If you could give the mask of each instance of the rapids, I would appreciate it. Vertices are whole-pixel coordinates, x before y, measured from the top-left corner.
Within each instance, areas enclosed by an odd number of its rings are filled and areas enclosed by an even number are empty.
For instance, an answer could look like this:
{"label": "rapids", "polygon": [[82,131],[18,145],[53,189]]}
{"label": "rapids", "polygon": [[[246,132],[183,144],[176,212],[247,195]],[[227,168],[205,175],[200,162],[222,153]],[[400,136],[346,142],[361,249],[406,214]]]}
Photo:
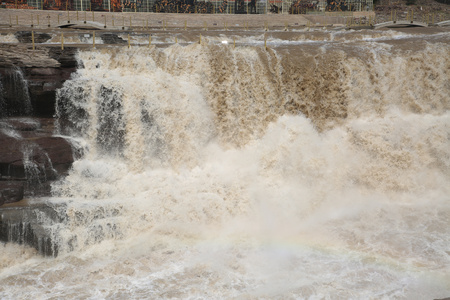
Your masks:
{"label": "rapids", "polygon": [[259,37],[246,37],[237,48],[219,43],[221,37],[207,39],[202,44],[176,45],[165,47],[104,48],[96,50],[79,50],[79,69],[58,92],[57,107],[58,134],[66,137],[85,154],[74,163],[67,177],[53,185],[51,198],[43,199],[65,218],[63,223],[47,223],[47,228],[59,250],[58,257],[41,257],[32,248],[10,244],[0,245],[0,299],[138,299],[166,298],[235,299],[428,299],[450,297],[450,37],[449,33],[409,34],[387,30],[383,31],[342,32],[311,35],[299,32],[295,40],[270,40],[271,46],[265,50]]}

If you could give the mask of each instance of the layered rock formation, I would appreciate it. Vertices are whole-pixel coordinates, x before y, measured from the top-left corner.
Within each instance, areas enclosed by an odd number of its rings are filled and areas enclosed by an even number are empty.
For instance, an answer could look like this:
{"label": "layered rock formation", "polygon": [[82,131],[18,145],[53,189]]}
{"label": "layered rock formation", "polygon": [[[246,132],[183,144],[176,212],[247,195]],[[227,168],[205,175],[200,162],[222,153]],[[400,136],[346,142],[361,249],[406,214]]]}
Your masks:
{"label": "layered rock formation", "polygon": [[53,130],[53,119],[25,118],[4,118],[0,123],[0,167],[0,204],[14,202],[20,200],[24,195],[45,195],[49,193],[49,182],[56,179],[60,176],[65,174],[73,162],[74,156],[71,145],[63,138],[52,136]]}
{"label": "layered rock formation", "polygon": [[[33,49],[25,44],[19,45],[6,45],[0,46],[0,74],[2,89],[0,101],[0,117],[15,115],[30,116],[52,117],[54,113],[55,93],[57,88],[61,87],[63,82],[69,78],[71,73],[75,71],[76,67],[76,63],[75,56],[76,48],[68,48],[63,50],[54,47]],[[21,85],[20,80],[24,80],[27,86],[26,88],[32,110],[28,111],[23,111],[23,99],[24,95],[18,95],[17,84]]]}
{"label": "layered rock formation", "polygon": [[[28,195],[47,195],[50,189],[49,183],[67,172],[73,162],[74,154],[72,147],[64,138],[53,136],[56,91],[76,68],[75,48],[68,48],[64,50],[50,47],[40,47],[34,50],[27,44],[18,45],[0,45],[0,205],[18,201]],[[24,43],[29,43],[27,32],[17,32],[16,37]],[[48,36],[36,37],[45,40]]]}

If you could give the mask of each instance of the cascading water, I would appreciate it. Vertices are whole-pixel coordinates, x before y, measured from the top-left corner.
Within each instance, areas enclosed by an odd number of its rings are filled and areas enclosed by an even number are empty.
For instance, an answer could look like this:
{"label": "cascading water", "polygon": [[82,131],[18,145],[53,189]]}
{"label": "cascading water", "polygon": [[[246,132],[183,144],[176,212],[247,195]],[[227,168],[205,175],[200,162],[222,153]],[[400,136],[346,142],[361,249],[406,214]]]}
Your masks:
{"label": "cascading water", "polygon": [[0,98],[0,117],[12,115],[28,115],[32,112],[32,108],[31,101],[28,88],[28,84],[25,78],[24,78],[22,70],[19,68],[15,68],[0,77],[0,89],[1,93]]}
{"label": "cascading water", "polygon": [[43,191],[47,188],[46,184],[48,177],[52,178],[56,177],[57,171],[53,169],[51,160],[46,152],[42,150],[40,146],[30,141],[28,143],[24,143],[21,150],[23,154],[23,161],[25,176],[27,183],[27,189],[31,195],[38,194]]}
{"label": "cascading water", "polygon": [[165,49],[109,49],[79,52],[79,69],[58,93],[57,111],[60,134],[69,135],[85,144],[84,156],[74,163],[69,176],[53,185],[53,197],[47,201],[62,221],[45,223],[60,256],[50,259],[37,259],[29,248],[23,248],[21,257],[10,258],[18,247],[8,244],[3,247],[0,295],[4,298],[46,296],[49,289],[53,296],[64,298],[190,298],[410,299],[441,298],[450,296],[450,233],[450,135],[449,36],[445,35],[394,38],[388,30],[385,35],[375,31],[376,38],[352,41],[352,33],[339,33],[339,42],[314,41],[298,45],[281,44],[271,49],[249,46],[234,49],[212,44],[182,46],[175,45]]}

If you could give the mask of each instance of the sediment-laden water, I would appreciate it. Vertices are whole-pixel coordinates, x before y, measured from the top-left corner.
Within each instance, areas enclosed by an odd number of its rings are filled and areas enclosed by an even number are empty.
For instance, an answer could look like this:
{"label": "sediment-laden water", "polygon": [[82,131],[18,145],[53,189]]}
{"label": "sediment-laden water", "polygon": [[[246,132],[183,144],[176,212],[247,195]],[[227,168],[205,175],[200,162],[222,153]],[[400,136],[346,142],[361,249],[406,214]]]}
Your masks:
{"label": "sediment-laden water", "polygon": [[63,217],[63,223],[42,220],[58,251],[58,257],[43,258],[33,249],[12,244],[0,245],[0,297],[4,299],[32,298],[41,299],[77,298],[82,299],[192,298],[197,299],[428,299],[450,297],[450,37],[448,33],[412,34],[390,31],[352,31],[311,35],[303,32],[288,40],[270,40],[270,48],[265,51],[261,37],[245,38],[238,47],[220,43],[221,37],[206,39],[203,44],[175,45],[165,48],[102,49],[78,52],[79,69],[58,93],[57,111],[59,134],[66,136],[84,152],[65,179],[52,186],[53,197],[45,200]]}

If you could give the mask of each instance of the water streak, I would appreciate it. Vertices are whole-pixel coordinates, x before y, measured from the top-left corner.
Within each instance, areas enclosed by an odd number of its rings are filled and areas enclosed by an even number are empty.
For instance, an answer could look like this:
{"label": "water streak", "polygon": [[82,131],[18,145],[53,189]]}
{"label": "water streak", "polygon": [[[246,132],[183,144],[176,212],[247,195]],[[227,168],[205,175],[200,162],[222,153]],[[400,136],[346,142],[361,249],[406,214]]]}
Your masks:
{"label": "water streak", "polygon": [[22,70],[20,68],[16,68],[7,72],[7,73],[0,77],[0,93],[1,91],[0,100],[0,117],[8,116],[13,115],[29,115],[32,111],[32,106],[28,87],[28,83],[23,74]]}

